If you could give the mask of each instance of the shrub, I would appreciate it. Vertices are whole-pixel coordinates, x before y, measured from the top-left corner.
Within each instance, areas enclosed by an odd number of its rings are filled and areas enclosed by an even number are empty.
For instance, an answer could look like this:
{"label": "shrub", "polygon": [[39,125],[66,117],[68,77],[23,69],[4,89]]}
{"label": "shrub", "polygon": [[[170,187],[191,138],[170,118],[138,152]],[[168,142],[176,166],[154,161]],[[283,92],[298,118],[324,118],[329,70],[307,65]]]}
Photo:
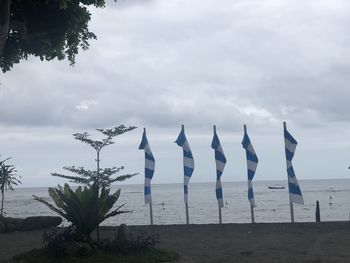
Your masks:
{"label": "shrub", "polygon": [[60,229],[56,229],[50,232],[44,232],[42,236],[44,245],[44,247],[50,251],[53,255],[57,257],[61,257],[65,255],[66,254],[65,252],[67,247],[67,243],[71,242],[75,240],[77,236],[74,227],[68,227]]}
{"label": "shrub", "polygon": [[127,239],[121,240],[116,237],[112,242],[106,243],[104,248],[103,249],[113,253],[129,254],[134,253],[139,253],[146,252],[154,250],[156,245],[159,244],[159,235],[157,234],[149,234],[142,232],[141,232],[134,237],[132,234],[129,234],[129,238]]}
{"label": "shrub", "polygon": [[74,191],[70,188],[68,184],[65,184],[64,188],[60,187],[56,188],[49,188],[49,194],[55,203],[57,207],[49,203],[42,198],[34,196],[34,199],[43,203],[51,209],[72,223],[81,239],[89,239],[92,232],[94,230],[99,226],[99,224],[108,218],[119,214],[129,212],[127,211],[119,211],[123,205],[111,210],[118,199],[120,194],[120,190],[110,195],[110,190],[103,188],[99,189],[98,185],[94,184],[90,187],[79,187]]}

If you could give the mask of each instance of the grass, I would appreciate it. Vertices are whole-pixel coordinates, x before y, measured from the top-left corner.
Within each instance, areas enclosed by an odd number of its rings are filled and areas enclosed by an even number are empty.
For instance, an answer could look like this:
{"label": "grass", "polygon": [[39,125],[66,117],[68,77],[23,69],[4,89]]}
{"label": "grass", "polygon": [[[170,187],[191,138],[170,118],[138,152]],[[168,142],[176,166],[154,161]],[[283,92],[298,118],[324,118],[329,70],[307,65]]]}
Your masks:
{"label": "grass", "polygon": [[139,263],[168,262],[173,262],[179,259],[179,255],[177,253],[160,250],[157,249],[149,252],[142,253],[131,255],[118,255],[106,252],[100,250],[96,250],[86,256],[82,257],[56,258],[45,249],[35,249],[26,253],[18,255],[13,258],[13,262],[20,263]]}

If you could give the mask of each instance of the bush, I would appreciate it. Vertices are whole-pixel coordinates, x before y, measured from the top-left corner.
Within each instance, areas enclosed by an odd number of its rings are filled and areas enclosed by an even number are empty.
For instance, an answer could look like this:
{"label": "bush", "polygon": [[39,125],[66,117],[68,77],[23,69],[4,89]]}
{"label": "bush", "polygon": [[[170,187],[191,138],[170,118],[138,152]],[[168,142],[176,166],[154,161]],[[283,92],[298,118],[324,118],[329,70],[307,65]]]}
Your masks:
{"label": "bush", "polygon": [[44,247],[50,251],[53,255],[57,257],[61,257],[65,255],[66,253],[67,248],[67,244],[72,242],[76,240],[76,232],[74,228],[72,227],[66,227],[68,228],[58,229],[53,230],[55,231],[47,232],[45,231],[43,234],[43,239]]}
{"label": "bush", "polygon": [[142,232],[135,237],[131,234],[129,234],[129,238],[121,240],[116,236],[113,241],[109,242],[107,242],[103,245],[101,245],[105,247],[103,249],[109,252],[123,254],[140,253],[147,252],[155,250],[155,246],[160,243],[159,242],[159,235],[157,234],[149,234]]}
{"label": "bush", "polygon": [[114,193],[110,195],[110,189],[100,188],[96,183],[89,187],[85,186],[84,188],[80,186],[73,191],[67,183],[64,187],[58,186],[58,188],[49,188],[49,194],[56,206],[51,204],[42,198],[34,196],[34,199],[44,204],[71,223],[75,227],[78,234],[89,239],[92,232],[105,220],[116,215],[128,212],[119,210],[123,205],[116,208],[112,208],[117,201],[120,195],[120,189]]}

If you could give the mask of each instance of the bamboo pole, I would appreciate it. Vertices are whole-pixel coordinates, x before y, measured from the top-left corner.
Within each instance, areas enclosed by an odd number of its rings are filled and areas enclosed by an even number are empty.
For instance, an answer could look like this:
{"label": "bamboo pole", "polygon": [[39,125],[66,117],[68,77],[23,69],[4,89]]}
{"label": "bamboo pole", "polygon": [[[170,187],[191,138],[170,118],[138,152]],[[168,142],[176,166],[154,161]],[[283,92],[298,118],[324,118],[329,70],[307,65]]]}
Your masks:
{"label": "bamboo pole", "polygon": [[[189,216],[188,201],[188,196],[186,201],[185,199],[185,208],[186,220],[186,224],[189,224]],[[184,124],[182,124],[181,127],[181,129],[185,130],[184,129]]]}
{"label": "bamboo pole", "polygon": [[[222,210],[218,202],[218,206],[219,218],[219,224],[222,224]],[[213,129],[215,135],[216,132],[216,125],[213,125]]]}
{"label": "bamboo pole", "polygon": [[188,203],[185,203],[186,217],[186,224],[189,224],[189,216]]}
{"label": "bamboo pole", "polygon": [[[289,199],[290,209],[291,219],[291,223],[294,223],[294,209],[292,199],[291,201],[290,191],[288,191]],[[283,127],[285,131],[287,128],[286,122],[283,122]],[[289,177],[288,172],[287,170],[288,186],[288,190],[289,188]],[[287,158],[286,160],[286,165],[288,171],[288,167]],[[286,145],[285,146],[286,148]]]}
{"label": "bamboo pole", "polygon": [[[255,223],[254,210],[254,208],[250,202],[249,202],[250,204],[251,218],[252,223]],[[247,128],[245,123],[244,125],[244,131],[245,135],[247,132]],[[249,188],[249,181],[248,183],[248,190]],[[248,165],[247,168],[248,170]]]}
{"label": "bamboo pole", "polygon": [[153,215],[152,202],[149,203],[150,213],[150,225],[153,225]]}

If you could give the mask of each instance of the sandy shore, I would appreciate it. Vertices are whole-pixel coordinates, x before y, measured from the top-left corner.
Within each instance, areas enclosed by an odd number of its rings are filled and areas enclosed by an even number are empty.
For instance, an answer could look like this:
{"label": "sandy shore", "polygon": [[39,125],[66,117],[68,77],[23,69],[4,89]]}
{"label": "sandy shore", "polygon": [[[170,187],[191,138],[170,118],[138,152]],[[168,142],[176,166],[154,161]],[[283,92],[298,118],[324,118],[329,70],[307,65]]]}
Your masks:
{"label": "sandy shore", "polygon": [[[161,243],[158,247],[178,252],[181,256],[181,262],[294,262],[350,262],[350,222],[328,222],[326,223],[301,223],[291,224],[285,223],[253,224],[197,225],[137,226],[130,227],[132,232],[151,232],[159,234]],[[41,247],[41,231],[30,231],[4,234],[0,234],[0,262],[6,262],[15,254]],[[106,227],[101,230],[101,237],[113,237],[115,228]]]}

